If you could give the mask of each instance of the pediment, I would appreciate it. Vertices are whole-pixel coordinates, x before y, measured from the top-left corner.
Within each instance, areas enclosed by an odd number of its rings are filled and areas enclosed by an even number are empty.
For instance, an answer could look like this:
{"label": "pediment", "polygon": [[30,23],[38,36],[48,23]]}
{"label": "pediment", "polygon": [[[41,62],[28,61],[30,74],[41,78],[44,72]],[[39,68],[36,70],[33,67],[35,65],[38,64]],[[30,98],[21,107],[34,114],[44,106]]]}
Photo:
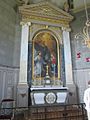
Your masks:
{"label": "pediment", "polygon": [[24,5],[20,7],[19,8],[20,13],[21,13],[25,20],[25,16],[30,17],[28,18],[32,17],[30,18],[34,17],[37,17],[41,19],[41,18],[45,19],[44,18],[48,20],[50,19],[51,20],[58,21],[56,20],[64,21],[69,23],[71,20],[72,22],[73,16],[66,12],[61,9],[58,8],[52,4],[46,1],[46,2],[37,3],[37,4]]}

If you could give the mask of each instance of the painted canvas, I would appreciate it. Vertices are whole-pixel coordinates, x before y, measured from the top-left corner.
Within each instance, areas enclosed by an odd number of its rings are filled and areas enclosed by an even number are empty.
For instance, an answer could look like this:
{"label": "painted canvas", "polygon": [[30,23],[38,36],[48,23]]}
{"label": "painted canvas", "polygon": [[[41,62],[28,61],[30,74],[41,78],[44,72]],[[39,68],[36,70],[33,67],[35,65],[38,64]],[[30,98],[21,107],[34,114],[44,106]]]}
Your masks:
{"label": "painted canvas", "polygon": [[33,65],[34,63],[33,67],[34,65],[33,74],[34,78],[44,78],[46,75],[47,74],[51,77],[57,77],[58,75],[58,53],[57,46],[57,42],[55,38],[50,32],[44,31],[42,32],[38,32],[40,33],[36,34],[33,40]]}

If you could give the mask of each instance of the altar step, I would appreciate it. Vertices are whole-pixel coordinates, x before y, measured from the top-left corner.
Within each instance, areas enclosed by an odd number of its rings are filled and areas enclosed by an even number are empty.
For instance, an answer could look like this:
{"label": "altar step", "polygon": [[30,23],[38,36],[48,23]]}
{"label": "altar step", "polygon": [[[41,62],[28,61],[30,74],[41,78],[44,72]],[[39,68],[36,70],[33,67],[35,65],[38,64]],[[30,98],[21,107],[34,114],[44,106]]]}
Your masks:
{"label": "altar step", "polygon": [[57,106],[42,106],[44,107],[40,106],[31,108],[30,112],[31,110],[31,119],[29,120],[87,120],[87,116],[86,111],[83,106],[82,104],[80,105],[71,105]]}
{"label": "altar step", "polygon": [[27,108],[15,108],[15,115],[14,120],[88,120],[87,117],[87,113],[85,109],[85,105],[83,102],[83,104],[67,105],[45,105],[45,106],[43,105],[39,106],[41,105],[35,106],[31,106]]}

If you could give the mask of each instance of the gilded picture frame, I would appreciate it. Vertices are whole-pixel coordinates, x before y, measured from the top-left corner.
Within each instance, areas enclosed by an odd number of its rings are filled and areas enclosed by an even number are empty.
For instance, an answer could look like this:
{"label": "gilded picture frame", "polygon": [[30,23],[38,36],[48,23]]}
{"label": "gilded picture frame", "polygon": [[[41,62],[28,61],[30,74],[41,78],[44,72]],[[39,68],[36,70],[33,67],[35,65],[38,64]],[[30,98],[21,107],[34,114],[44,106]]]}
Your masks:
{"label": "gilded picture frame", "polygon": [[45,77],[47,73],[48,75],[52,80],[59,79],[60,79],[60,56],[59,45],[57,37],[51,32],[47,30],[48,31],[44,30],[42,31],[40,31],[35,34],[33,38],[33,48],[32,63],[32,79],[35,80],[43,80]]}

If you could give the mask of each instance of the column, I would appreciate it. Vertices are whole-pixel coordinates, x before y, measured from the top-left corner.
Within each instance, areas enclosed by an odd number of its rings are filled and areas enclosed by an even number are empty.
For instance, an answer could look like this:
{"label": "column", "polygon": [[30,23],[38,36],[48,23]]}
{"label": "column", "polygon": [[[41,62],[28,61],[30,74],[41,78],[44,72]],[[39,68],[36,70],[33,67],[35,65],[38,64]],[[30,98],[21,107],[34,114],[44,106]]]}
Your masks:
{"label": "column", "polygon": [[29,22],[25,23],[20,24],[22,25],[21,40],[21,46],[20,61],[20,69],[19,76],[19,80],[17,88],[17,106],[20,107],[27,107],[28,105],[28,91],[27,76],[27,69],[28,65],[27,67],[28,63],[27,64],[28,60],[28,46],[29,32],[29,26],[32,24]]}
{"label": "column", "polygon": [[76,85],[75,85],[73,80],[72,65],[71,50],[70,42],[70,38],[69,33],[70,35],[70,29],[69,28],[65,28],[61,30],[63,30],[63,36],[64,50],[65,65],[65,71],[66,85],[69,89],[69,103],[72,104],[76,104],[77,102],[77,98]]}
{"label": "column", "polygon": [[22,25],[22,29],[21,38],[21,48],[20,61],[20,71],[19,78],[20,76],[19,80],[19,84],[27,84],[27,67],[28,53],[28,45],[29,33],[29,29],[30,23],[29,22],[27,23]]}
{"label": "column", "polygon": [[28,56],[28,83],[31,88],[32,82],[32,41],[29,41],[28,46],[28,53],[29,51]]}
{"label": "column", "polygon": [[65,74],[66,80],[66,84],[73,84],[73,80],[72,71],[72,66],[71,53],[70,41],[69,30],[67,29],[63,29],[63,39],[64,47],[64,51],[65,65]]}

